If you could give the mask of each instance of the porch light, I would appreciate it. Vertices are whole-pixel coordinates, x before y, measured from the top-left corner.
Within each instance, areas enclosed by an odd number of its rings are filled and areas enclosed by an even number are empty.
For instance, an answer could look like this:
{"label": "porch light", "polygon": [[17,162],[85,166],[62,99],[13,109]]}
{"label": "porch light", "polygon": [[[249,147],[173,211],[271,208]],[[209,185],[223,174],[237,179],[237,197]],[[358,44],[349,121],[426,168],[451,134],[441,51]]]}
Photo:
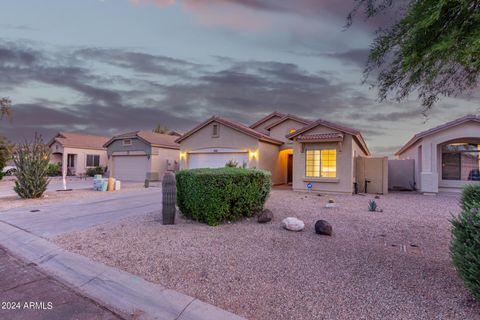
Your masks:
{"label": "porch light", "polygon": [[258,159],[258,150],[250,150],[249,153],[249,160]]}
{"label": "porch light", "polygon": [[185,159],[186,159],[187,155],[187,153],[185,152],[180,152],[180,160]]}

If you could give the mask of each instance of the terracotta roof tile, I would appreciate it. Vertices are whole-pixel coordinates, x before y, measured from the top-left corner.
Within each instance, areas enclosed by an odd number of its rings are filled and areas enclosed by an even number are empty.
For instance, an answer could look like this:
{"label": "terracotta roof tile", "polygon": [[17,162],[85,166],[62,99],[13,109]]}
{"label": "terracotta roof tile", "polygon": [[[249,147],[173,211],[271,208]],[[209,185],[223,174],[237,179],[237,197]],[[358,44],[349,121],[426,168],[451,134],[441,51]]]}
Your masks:
{"label": "terracotta roof tile", "polygon": [[49,143],[50,147],[54,142],[58,142],[60,144],[65,147],[72,147],[90,149],[104,149],[103,145],[111,138],[109,137],[84,134],[67,132],[59,132]]}
{"label": "terracotta roof tile", "polygon": [[343,140],[344,136],[342,133],[336,132],[327,132],[329,133],[309,134],[303,134],[296,137],[297,141],[339,141]]}

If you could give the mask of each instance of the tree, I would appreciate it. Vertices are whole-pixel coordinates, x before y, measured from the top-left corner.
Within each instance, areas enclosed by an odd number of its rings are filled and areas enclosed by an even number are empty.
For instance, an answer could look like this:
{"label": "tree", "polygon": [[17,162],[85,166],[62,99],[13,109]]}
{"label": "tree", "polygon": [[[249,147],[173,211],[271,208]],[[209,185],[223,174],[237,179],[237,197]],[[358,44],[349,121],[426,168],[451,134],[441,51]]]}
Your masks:
{"label": "tree", "polygon": [[[379,90],[378,95],[380,101],[384,101],[391,97],[397,101],[403,101],[413,93],[417,93],[426,110],[430,109],[441,96],[456,96],[464,93],[468,93],[477,88],[480,75],[480,0],[412,0],[402,2],[406,5],[401,9],[401,18],[386,29],[380,30],[372,45],[364,73],[366,79],[375,71],[379,72],[375,83]],[[372,17],[394,5],[393,0],[356,0],[357,4],[348,17],[348,25],[352,24],[354,16],[363,8],[367,17]]]}
{"label": "tree", "polygon": [[12,115],[11,106],[11,100],[7,98],[3,97],[5,98],[0,98],[0,120],[4,118],[5,117],[9,119],[11,119]]}
{"label": "tree", "polygon": [[165,134],[166,134],[170,131],[167,127],[161,126],[163,125],[158,124],[153,130],[154,133]]}

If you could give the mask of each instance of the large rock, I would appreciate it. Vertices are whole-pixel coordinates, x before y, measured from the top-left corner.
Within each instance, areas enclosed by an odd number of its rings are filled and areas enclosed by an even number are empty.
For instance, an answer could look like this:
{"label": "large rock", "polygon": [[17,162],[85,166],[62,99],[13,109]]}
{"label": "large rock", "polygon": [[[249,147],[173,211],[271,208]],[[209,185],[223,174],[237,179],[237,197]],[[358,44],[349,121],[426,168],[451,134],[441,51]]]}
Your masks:
{"label": "large rock", "polygon": [[315,232],[318,234],[322,235],[326,235],[331,236],[332,234],[332,227],[327,221],[323,220],[318,220],[315,224]]}
{"label": "large rock", "polygon": [[305,225],[303,221],[298,219],[294,217],[289,217],[282,220],[282,224],[285,229],[292,231],[300,231],[304,229]]}
{"label": "large rock", "polygon": [[257,219],[258,223],[265,223],[270,222],[273,218],[273,214],[270,209],[265,209],[258,215]]}

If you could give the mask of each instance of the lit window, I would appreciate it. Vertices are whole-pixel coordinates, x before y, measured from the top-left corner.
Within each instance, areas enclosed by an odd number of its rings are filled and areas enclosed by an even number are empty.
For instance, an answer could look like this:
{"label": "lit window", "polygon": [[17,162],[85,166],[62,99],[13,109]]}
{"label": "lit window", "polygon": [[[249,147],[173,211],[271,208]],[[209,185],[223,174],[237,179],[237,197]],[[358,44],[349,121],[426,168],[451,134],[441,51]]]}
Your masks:
{"label": "lit window", "polygon": [[297,130],[294,128],[290,129],[289,129],[288,133],[291,134],[295,133]]}
{"label": "lit window", "polygon": [[219,136],[218,129],[218,125],[216,124],[215,123],[212,127],[212,135],[213,137],[217,137]]}
{"label": "lit window", "polygon": [[336,178],[336,152],[335,148],[330,150],[306,150],[306,177],[321,177]]}
{"label": "lit window", "polygon": [[128,146],[132,145],[132,140],[130,139],[123,139],[122,143],[124,146]]}
{"label": "lit window", "polygon": [[98,167],[100,164],[100,156],[98,155],[87,155],[86,162],[86,166],[89,167]]}

